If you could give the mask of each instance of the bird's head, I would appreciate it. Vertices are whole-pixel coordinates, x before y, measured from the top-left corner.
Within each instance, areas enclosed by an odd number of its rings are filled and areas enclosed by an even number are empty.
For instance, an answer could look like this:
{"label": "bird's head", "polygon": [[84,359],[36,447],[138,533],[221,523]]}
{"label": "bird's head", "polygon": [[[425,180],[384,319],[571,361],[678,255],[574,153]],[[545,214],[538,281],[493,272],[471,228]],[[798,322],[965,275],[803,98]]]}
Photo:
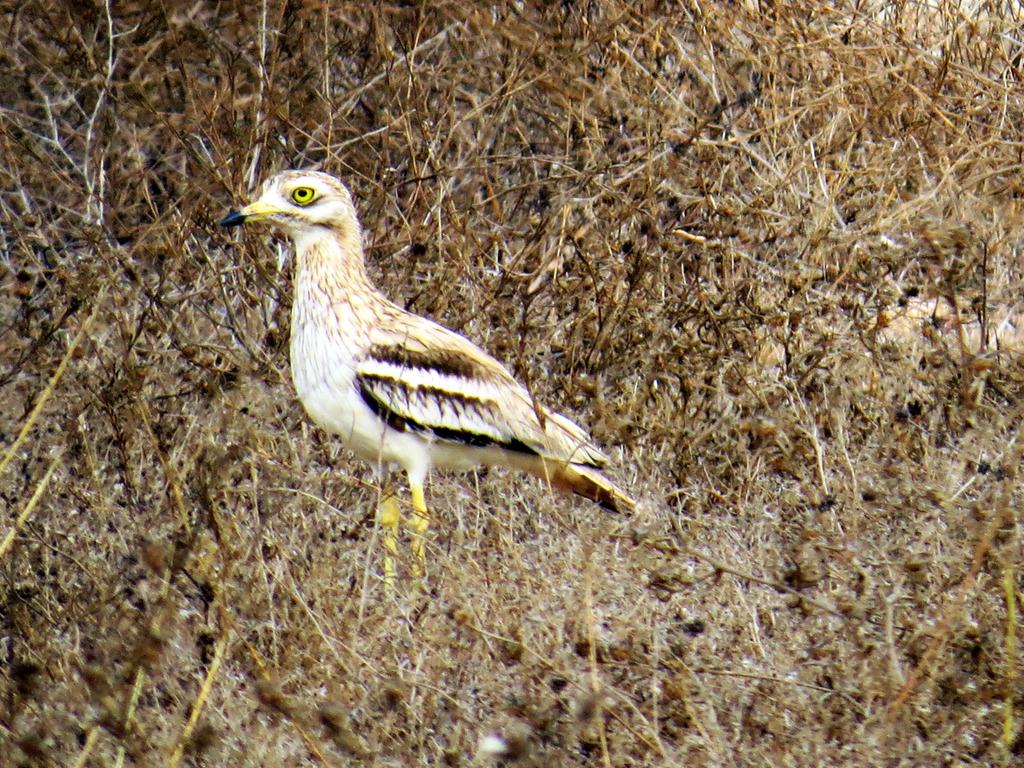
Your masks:
{"label": "bird's head", "polygon": [[256,221],[267,221],[283,230],[295,240],[317,228],[326,228],[344,237],[358,237],[358,223],[355,208],[349,191],[341,181],[325,173],[310,171],[284,171],[270,178],[262,185],[259,196],[251,203],[238,211],[233,211],[220,221],[220,225],[230,227]]}

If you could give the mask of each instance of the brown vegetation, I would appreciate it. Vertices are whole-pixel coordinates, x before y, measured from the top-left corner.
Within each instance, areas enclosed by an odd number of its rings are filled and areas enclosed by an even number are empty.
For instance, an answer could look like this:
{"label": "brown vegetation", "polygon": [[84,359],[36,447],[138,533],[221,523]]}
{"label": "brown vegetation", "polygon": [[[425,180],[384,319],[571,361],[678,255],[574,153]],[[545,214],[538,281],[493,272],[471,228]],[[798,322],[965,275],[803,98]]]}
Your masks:
{"label": "brown vegetation", "polygon": [[[1024,102],[1021,18],[995,0],[965,12],[955,3],[639,3],[613,1],[549,4],[116,3],[15,4],[0,12],[0,403],[0,765],[491,765],[1019,765],[1024,747],[1018,624],[1021,549],[1018,480],[1024,367],[991,323],[1015,315],[1022,284],[1021,157]],[[285,249],[252,232],[237,240],[214,223],[271,171],[320,166],[351,183],[366,227],[371,269],[390,297],[469,336],[508,362],[539,398],[585,423],[617,459],[619,480],[642,500],[634,517],[619,517],[500,471],[438,478],[430,486],[436,526],[426,587],[391,595],[380,584],[373,475],[303,416],[287,375],[289,276]]]}

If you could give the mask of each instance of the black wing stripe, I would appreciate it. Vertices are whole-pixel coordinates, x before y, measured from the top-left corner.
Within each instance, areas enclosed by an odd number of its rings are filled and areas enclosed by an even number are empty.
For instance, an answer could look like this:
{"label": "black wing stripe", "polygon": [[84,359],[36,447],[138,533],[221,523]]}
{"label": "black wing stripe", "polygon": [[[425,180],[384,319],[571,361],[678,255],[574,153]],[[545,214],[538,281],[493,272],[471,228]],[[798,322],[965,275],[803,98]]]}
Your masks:
{"label": "black wing stripe", "polygon": [[[477,447],[496,447],[515,452],[540,456],[539,452],[516,437],[504,441],[496,439],[491,436],[444,426],[421,424],[410,418],[393,410],[375,393],[369,384],[375,380],[385,382],[391,386],[401,387],[406,390],[403,397],[408,402],[410,393],[404,384],[380,377],[360,376],[357,380],[360,397],[376,416],[386,423],[392,429],[399,432],[411,431],[432,435],[441,440]],[[480,402],[475,398],[464,397],[460,398],[454,397],[452,393],[427,387],[415,388],[429,394],[441,394],[462,403],[464,407],[475,407]]]}
{"label": "black wing stripe", "polygon": [[397,345],[378,345],[369,350],[367,358],[401,368],[405,368],[434,371],[444,376],[465,379],[470,379],[480,376],[482,367],[472,359],[453,350],[420,351]]}
{"label": "black wing stripe", "polygon": [[413,422],[389,409],[385,403],[360,379],[358,381],[359,393],[364,402],[376,416],[386,423],[393,430],[403,432],[410,428],[416,431],[423,431],[424,427]]}

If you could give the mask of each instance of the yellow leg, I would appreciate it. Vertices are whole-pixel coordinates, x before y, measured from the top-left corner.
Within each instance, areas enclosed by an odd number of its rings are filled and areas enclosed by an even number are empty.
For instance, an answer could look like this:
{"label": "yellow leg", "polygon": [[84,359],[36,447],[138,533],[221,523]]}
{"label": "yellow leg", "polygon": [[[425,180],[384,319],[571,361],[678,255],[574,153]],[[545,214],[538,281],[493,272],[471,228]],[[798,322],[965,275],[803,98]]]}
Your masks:
{"label": "yellow leg", "polygon": [[381,500],[378,511],[378,518],[383,531],[383,545],[385,550],[384,563],[384,582],[389,587],[394,587],[396,582],[396,559],[398,548],[397,543],[400,519],[400,512],[397,498],[393,495],[388,494]]}
{"label": "yellow leg", "polygon": [[412,543],[412,551],[414,556],[413,571],[417,577],[423,576],[425,569],[426,536],[430,522],[429,515],[426,505],[423,487],[418,484],[411,484],[411,491],[413,511],[410,527],[413,536]]}

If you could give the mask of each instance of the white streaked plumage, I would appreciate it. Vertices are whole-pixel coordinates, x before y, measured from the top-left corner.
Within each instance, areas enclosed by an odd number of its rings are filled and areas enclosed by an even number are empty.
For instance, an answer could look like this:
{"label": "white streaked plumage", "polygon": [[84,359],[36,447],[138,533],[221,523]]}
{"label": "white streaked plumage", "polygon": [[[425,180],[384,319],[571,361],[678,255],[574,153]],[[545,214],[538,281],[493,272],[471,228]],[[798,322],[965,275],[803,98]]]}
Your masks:
{"label": "white streaked plumage", "polygon": [[[501,364],[460,335],[396,306],[371,285],[364,265],[360,229],[351,196],[343,183],[324,173],[288,171],[266,181],[256,201],[221,221],[227,227],[254,220],[267,220],[282,229],[294,241],[296,255],[290,355],[293,380],[301,402],[315,423],[339,436],[356,455],[383,468],[396,463],[407,471],[413,496],[415,530],[422,535],[428,523],[422,488],[432,466],[464,468],[480,464],[504,465],[538,475],[555,486],[583,495],[613,510],[631,509],[634,501],[600,472],[608,460],[582,429],[564,416],[541,409]],[[381,518],[386,528],[385,547],[395,553],[398,518],[394,501],[382,506]],[[395,566],[386,562],[386,575],[393,579]],[[421,538],[416,545],[417,555],[423,554]]]}

